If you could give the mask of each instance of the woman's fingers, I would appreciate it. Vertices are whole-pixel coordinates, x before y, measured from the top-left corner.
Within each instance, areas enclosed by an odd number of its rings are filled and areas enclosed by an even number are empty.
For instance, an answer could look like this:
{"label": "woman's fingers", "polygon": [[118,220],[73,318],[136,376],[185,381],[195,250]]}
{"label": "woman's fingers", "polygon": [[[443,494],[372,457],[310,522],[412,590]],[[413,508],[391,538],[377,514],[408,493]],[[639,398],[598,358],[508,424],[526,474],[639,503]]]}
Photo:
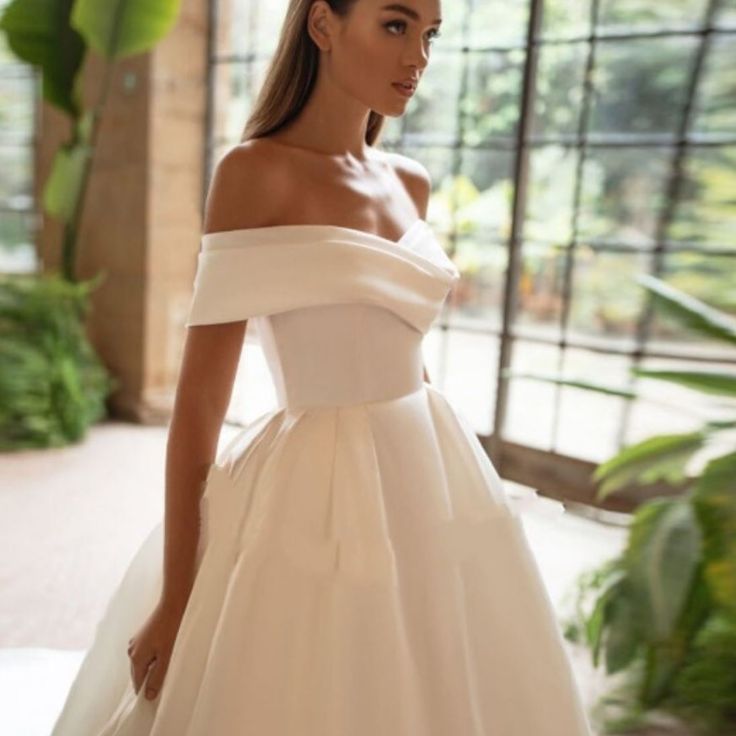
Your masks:
{"label": "woman's fingers", "polygon": [[135,664],[132,658],[130,660],[130,674],[133,685],[134,692],[137,694],[139,689],[139,684],[137,680],[136,673]]}
{"label": "woman's fingers", "polygon": [[148,671],[145,686],[145,697],[148,699],[154,699],[160,690],[162,685],[166,669],[165,662],[155,657]]}
{"label": "woman's fingers", "polygon": [[135,694],[139,694],[141,688],[145,688],[146,699],[154,699],[160,692],[171,655],[181,617],[168,609],[158,606],[154,611],[136,636],[131,637],[128,641],[127,653],[130,660],[131,677]]}
{"label": "woman's fingers", "polygon": [[155,655],[151,654],[147,656],[142,656],[139,652],[135,652],[130,656],[131,664],[131,674],[135,693],[138,694],[145,679],[152,662],[155,662]]}

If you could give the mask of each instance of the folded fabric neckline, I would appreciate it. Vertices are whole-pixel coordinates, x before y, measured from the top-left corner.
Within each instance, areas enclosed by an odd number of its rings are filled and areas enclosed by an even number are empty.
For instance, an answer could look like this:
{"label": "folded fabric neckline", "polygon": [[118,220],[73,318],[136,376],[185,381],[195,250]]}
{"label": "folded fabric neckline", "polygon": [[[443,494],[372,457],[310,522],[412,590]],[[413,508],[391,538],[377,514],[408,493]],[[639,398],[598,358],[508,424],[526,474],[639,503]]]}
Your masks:
{"label": "folded fabric neckline", "polygon": [[[336,242],[344,240],[357,246],[380,250],[410,261],[426,270],[430,269],[432,273],[450,281],[459,278],[459,271],[437,241],[430,225],[426,220],[419,218],[395,241],[377,234],[345,226],[313,223],[309,224],[289,224],[228,230],[205,233],[202,237],[201,256],[223,250],[234,250],[241,246],[259,245],[277,242],[282,238],[296,242],[312,242],[316,239]],[[432,237],[433,246],[431,255],[426,249],[423,237],[419,237],[419,231]]]}

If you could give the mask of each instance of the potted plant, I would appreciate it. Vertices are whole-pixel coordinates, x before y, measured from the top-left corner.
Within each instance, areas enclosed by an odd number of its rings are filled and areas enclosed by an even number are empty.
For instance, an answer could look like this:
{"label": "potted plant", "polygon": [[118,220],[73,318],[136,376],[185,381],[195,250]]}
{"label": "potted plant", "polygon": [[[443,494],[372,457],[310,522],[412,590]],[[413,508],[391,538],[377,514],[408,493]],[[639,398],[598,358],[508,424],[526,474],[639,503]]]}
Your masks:
{"label": "potted plant", "polygon": [[[574,611],[565,623],[565,637],[589,647],[595,666],[602,663],[615,686],[599,700],[594,714],[605,734],[645,727],[662,714],[669,714],[698,733],[719,736],[736,733],[736,437],[736,372],[631,368],[633,374],[679,384],[721,399],[730,416],[709,419],[694,431],[654,436],[629,446],[596,468],[593,476],[599,483],[599,500],[633,482],[641,486],[665,480],[680,490],[676,496],[654,497],[639,505],[632,517],[627,542],[622,554],[579,576],[574,592]],[[736,322],[733,318],[651,276],[642,275],[637,278],[664,311],[688,329],[731,345],[736,344]],[[523,374],[528,377],[610,393],[618,389],[588,382]]]}
{"label": "potted plant", "polygon": [[[12,0],[0,18],[0,28],[5,34],[9,48],[18,58],[40,70],[43,98],[70,118],[70,137],[57,150],[42,196],[44,210],[63,224],[60,273],[7,275],[0,279],[0,418],[0,448],[5,450],[65,444],[83,438],[87,426],[105,416],[105,399],[117,385],[88,342],[83,325],[92,290],[99,284],[102,273],[83,283],[77,279],[75,255],[82,212],[102,116],[111,85],[111,71],[115,60],[149,50],[167,33],[178,16],[180,0],[112,0],[103,3],[92,0],[51,0],[40,4],[31,0]],[[107,61],[100,92],[93,106],[86,108],[80,93],[83,63],[91,49]]]}

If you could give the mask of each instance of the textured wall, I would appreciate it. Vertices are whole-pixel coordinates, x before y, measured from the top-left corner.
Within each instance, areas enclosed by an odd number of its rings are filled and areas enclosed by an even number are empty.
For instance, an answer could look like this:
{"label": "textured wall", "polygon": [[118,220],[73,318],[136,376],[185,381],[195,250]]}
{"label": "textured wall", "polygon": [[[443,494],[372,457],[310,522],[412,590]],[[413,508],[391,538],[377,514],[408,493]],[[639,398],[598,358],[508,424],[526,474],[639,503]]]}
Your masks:
{"label": "textured wall", "polygon": [[[95,293],[88,325],[89,335],[109,369],[122,383],[111,399],[111,410],[118,416],[148,423],[166,422],[170,411],[185,333],[184,322],[191,292],[201,228],[201,193],[205,134],[207,10],[204,0],[185,0],[175,28],[151,53],[121,60],[114,65],[112,87],[102,120],[77,250],[78,275],[86,279],[104,269],[106,277]],[[37,187],[41,187],[57,144],[66,136],[66,119],[45,104],[41,110],[37,162]],[[44,270],[58,268],[62,228],[45,216],[39,238],[39,251]],[[97,98],[105,64],[91,54],[84,69],[87,105]]]}

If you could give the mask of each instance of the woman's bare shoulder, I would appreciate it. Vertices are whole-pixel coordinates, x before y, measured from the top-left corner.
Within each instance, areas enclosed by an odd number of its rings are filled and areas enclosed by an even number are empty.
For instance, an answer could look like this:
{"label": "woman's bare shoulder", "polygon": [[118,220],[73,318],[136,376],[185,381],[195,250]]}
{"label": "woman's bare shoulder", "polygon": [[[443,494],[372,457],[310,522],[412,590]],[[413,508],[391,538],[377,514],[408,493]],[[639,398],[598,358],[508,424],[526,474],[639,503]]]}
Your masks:
{"label": "woman's bare shoulder", "polygon": [[425,216],[432,187],[431,175],[425,166],[420,162],[406,155],[395,152],[384,152],[387,160],[392,167],[422,215]]}
{"label": "woman's bare shoulder", "polygon": [[289,177],[284,165],[256,140],[248,140],[235,145],[226,151],[215,165],[207,196],[203,229],[205,233],[259,227],[270,224],[281,208],[285,185]]}
{"label": "woman's bare shoulder", "polygon": [[426,167],[420,162],[406,155],[396,152],[388,151],[383,153],[387,160],[393,167],[397,174],[403,177],[410,185],[421,188],[431,188],[431,177]]}

